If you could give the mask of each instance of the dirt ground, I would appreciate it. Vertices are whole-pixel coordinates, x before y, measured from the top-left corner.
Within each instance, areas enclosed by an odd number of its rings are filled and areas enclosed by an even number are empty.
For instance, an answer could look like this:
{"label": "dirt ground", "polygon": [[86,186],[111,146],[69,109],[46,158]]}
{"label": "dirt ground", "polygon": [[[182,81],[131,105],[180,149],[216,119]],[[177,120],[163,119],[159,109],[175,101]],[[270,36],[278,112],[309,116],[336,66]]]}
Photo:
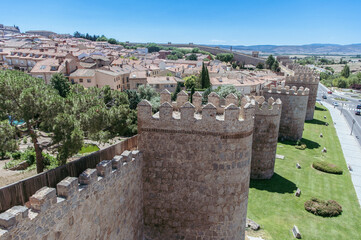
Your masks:
{"label": "dirt ground", "polygon": [[[347,64],[350,68],[350,71],[353,72],[361,72],[361,62],[358,62],[354,63],[349,63]],[[324,68],[328,66],[334,69],[336,73],[341,72],[345,65],[346,64],[334,64],[332,65],[323,65],[322,67]]]}
{"label": "dirt ground", "polygon": [[5,169],[4,170],[5,163],[6,163],[10,160],[8,159],[4,160],[0,160],[0,187],[2,187],[4,186],[18,181],[32,176],[36,174],[36,170],[29,171],[23,172],[25,171],[13,171]]}

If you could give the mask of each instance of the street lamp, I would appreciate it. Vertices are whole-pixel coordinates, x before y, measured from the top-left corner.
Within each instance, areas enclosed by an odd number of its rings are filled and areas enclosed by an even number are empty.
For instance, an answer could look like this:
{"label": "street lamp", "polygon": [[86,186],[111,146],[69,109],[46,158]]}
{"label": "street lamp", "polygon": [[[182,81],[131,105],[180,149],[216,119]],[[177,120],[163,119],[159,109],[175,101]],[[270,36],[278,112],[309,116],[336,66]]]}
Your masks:
{"label": "street lamp", "polygon": [[354,125],[356,121],[353,119],[352,120],[352,126],[350,135],[352,135]]}

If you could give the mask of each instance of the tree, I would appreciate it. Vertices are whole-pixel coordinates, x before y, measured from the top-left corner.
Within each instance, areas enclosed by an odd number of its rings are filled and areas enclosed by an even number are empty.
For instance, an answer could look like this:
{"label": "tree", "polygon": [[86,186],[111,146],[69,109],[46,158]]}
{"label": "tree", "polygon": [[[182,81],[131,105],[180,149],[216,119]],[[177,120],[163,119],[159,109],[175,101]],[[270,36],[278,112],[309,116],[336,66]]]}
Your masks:
{"label": "tree", "polygon": [[268,69],[272,69],[272,65],[273,66],[275,61],[276,61],[274,57],[272,56],[274,55],[269,55],[269,56],[266,61],[266,65],[268,66]]}
{"label": "tree", "polygon": [[258,69],[263,69],[264,67],[263,63],[259,62],[256,67]]}
{"label": "tree", "polygon": [[103,34],[102,36],[97,38],[96,41],[107,41],[108,40]]}
{"label": "tree", "polygon": [[350,69],[348,65],[346,64],[341,72],[341,76],[346,77],[344,78],[348,78],[350,75]]}
{"label": "tree", "polygon": [[155,52],[159,52],[161,49],[159,45],[158,47],[158,45],[154,43],[151,43],[147,45],[148,51],[150,53]]}
{"label": "tree", "polygon": [[195,61],[197,60],[197,55],[194,53],[190,54],[189,56],[187,56],[186,60],[190,60]]}
{"label": "tree", "polygon": [[205,89],[206,88],[210,87],[211,83],[210,85],[210,80],[208,71],[207,67],[206,67],[203,62],[202,67],[202,69],[200,74],[200,78],[201,88]]}
{"label": "tree", "polygon": [[[51,123],[59,112],[62,112],[63,108],[61,98],[57,91],[44,83],[42,79],[32,77],[24,73],[16,71],[0,71],[0,112],[4,112],[6,115],[11,116],[10,120],[10,124],[18,132],[24,132],[30,135],[36,154],[36,164],[38,173],[42,172],[44,167],[43,162],[42,149],[38,141],[38,134],[35,129],[42,123]],[[21,126],[16,124],[15,120],[26,122]]]}
{"label": "tree", "polygon": [[234,56],[233,54],[229,53],[221,53],[216,55],[216,59],[217,59],[223,62],[231,62],[233,60]]}
{"label": "tree", "polygon": [[191,75],[191,76],[186,77],[182,80],[184,80],[185,87],[188,89],[191,89],[196,87],[198,80],[197,82],[197,77],[195,75]]}
{"label": "tree", "polygon": [[66,97],[70,90],[70,84],[66,77],[63,74],[59,73],[55,73],[51,78],[50,82],[52,87],[57,90],[60,96],[64,98]]}
{"label": "tree", "polygon": [[152,98],[157,96],[158,94],[155,89],[148,85],[140,85],[138,88],[138,90],[139,96],[141,100],[146,100],[150,101]]}
{"label": "tree", "polygon": [[240,101],[241,97],[242,99],[242,95],[241,92],[237,90],[234,86],[230,85],[224,85],[226,86],[221,86],[214,90],[220,97],[225,98],[230,94],[232,93],[236,95]]}
{"label": "tree", "polygon": [[167,55],[167,59],[172,60],[178,60],[178,59],[177,55],[169,54],[171,55]]}
{"label": "tree", "polygon": [[190,102],[193,103],[193,95],[195,92],[195,87],[192,87],[191,89],[190,98]]}
{"label": "tree", "polygon": [[[108,87],[100,88],[90,88],[86,89],[80,85],[73,85],[65,98],[61,97],[55,89],[45,83],[42,79],[34,78],[24,73],[16,71],[0,71],[0,112],[3,112],[10,116],[10,125],[18,132],[28,133],[32,140],[36,154],[37,173],[42,172],[44,168],[43,157],[42,152],[43,148],[38,141],[38,137],[40,136],[39,129],[46,130],[51,138],[51,142],[49,145],[57,146],[57,159],[59,164],[65,164],[68,158],[78,152],[82,148],[84,137],[97,141],[104,142],[116,136],[127,136],[136,133],[136,111],[129,109],[129,102],[126,93],[112,90]],[[23,125],[17,125],[15,120],[21,120],[25,122]]]}
{"label": "tree", "polygon": [[113,38],[109,38],[108,41],[108,43],[113,44],[117,44],[117,40]]}
{"label": "tree", "polygon": [[134,109],[136,109],[138,104],[141,100],[140,96],[139,95],[136,90],[125,90],[126,95],[127,94],[129,102],[129,105],[130,109],[136,110]]}
{"label": "tree", "polygon": [[172,101],[176,101],[177,95],[181,90],[181,87],[180,82],[177,82],[177,85],[175,90],[173,94],[172,92],[172,97],[171,95]]}
{"label": "tree", "polygon": [[271,67],[271,70],[275,72],[279,72],[280,70],[279,66],[279,62],[276,60],[275,60]]}
{"label": "tree", "polygon": [[74,32],[73,36],[76,38],[80,38],[81,36],[81,34],[77,31],[75,32]]}
{"label": "tree", "polygon": [[0,122],[0,159],[1,159],[5,156],[6,152],[11,152],[16,150],[17,148],[17,143],[15,139],[16,135],[16,133],[15,128],[10,125],[8,120],[7,120]]}
{"label": "tree", "polygon": [[199,53],[200,51],[200,49],[198,48],[193,48],[192,51],[192,53]]}

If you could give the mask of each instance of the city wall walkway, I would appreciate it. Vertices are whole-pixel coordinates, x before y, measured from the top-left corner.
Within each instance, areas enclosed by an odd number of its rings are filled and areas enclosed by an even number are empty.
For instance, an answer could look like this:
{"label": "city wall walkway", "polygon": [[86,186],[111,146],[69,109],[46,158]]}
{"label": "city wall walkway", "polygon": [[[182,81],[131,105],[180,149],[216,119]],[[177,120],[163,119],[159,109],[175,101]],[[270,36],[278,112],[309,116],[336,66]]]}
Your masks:
{"label": "city wall walkway", "polygon": [[341,146],[347,165],[351,167],[352,171],[350,171],[352,180],[359,202],[361,207],[361,148],[359,144],[354,135],[350,135],[351,129],[346,120],[344,116],[340,114],[340,110],[325,102],[321,102],[329,111],[333,120],[336,131],[341,144]]}

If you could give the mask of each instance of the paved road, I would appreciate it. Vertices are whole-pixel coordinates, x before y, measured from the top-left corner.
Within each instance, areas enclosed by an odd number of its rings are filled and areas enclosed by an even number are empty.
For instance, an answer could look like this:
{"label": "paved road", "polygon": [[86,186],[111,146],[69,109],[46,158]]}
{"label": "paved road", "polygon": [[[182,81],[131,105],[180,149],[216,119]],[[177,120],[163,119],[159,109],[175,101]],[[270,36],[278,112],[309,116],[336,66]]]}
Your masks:
{"label": "paved road", "polygon": [[[329,89],[327,89],[324,85],[320,84],[319,85],[317,99],[322,101],[320,102],[326,102],[332,105],[336,102],[339,106],[334,106],[334,108],[339,110],[340,111],[340,115],[344,115],[348,125],[352,130],[352,135],[354,135],[361,147],[361,115],[355,115],[355,113],[357,109],[357,105],[361,104],[358,99],[356,99],[350,98],[338,93],[328,94]],[[334,99],[337,98],[347,98],[348,101],[339,101]],[[332,120],[337,124],[338,118],[336,118]],[[327,99],[323,99],[322,97],[323,95],[327,96]],[[354,124],[353,122],[354,119]],[[353,130],[352,128],[353,125]]]}

